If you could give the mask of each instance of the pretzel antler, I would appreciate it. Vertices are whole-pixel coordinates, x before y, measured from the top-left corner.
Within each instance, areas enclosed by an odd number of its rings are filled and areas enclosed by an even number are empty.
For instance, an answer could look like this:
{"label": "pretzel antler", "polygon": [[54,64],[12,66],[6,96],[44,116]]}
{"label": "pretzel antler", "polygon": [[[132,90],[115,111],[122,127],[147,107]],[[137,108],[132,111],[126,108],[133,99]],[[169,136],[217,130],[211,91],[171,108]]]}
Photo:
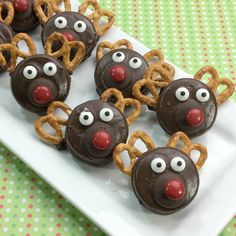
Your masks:
{"label": "pretzel antler", "polygon": [[190,157],[191,151],[195,150],[199,151],[200,154],[198,159],[196,163],[195,164],[198,170],[201,169],[205,162],[207,158],[207,151],[206,147],[200,144],[192,143],[188,136],[184,133],[182,132],[179,132],[175,133],[171,136],[167,145],[169,147],[177,148],[178,142],[182,142],[183,143],[183,147],[179,150],[181,150],[187,155]]}
{"label": "pretzel antler", "polygon": [[[17,58],[20,57],[24,59],[34,54],[36,54],[36,48],[34,43],[30,36],[24,33],[20,33],[15,35],[11,43],[12,44],[1,44],[0,47],[0,64],[9,71],[14,71],[17,62]],[[18,45],[21,40],[25,41],[26,44],[29,50],[28,52],[23,52],[25,51],[20,50]],[[3,52],[5,51],[9,51],[10,53],[10,63],[8,64],[6,57],[5,59]]]}
{"label": "pretzel antler", "polygon": [[[85,46],[83,42],[79,41],[74,41],[70,42],[61,34],[56,32],[51,35],[48,38],[45,45],[45,53],[57,59],[61,58],[62,57],[63,58],[63,62],[66,68],[71,72],[80,64],[84,57],[85,53]],[[58,51],[53,52],[53,46],[56,41],[59,41],[62,45]],[[71,52],[72,48],[76,50],[76,54],[74,56],[72,60],[71,58]]]}
{"label": "pretzel antler", "polygon": [[105,55],[105,51],[103,50],[108,49],[111,51],[119,48],[124,47],[128,49],[133,49],[133,47],[130,41],[129,41],[125,39],[122,39],[115,42],[116,43],[111,43],[107,41],[105,41],[99,44],[97,48],[97,50],[96,57],[98,61]]}
{"label": "pretzel antler", "polygon": [[111,89],[108,89],[102,93],[100,99],[103,101],[108,101],[111,97],[115,97],[116,99],[115,107],[116,106],[124,115],[125,107],[127,106],[131,106],[133,107],[133,111],[128,116],[126,119],[129,126],[131,124],[137,119],[141,112],[141,106],[138,100],[131,98],[124,98],[121,91],[118,90],[114,88],[109,88]]}
{"label": "pretzel antler", "polygon": [[[66,126],[67,122],[68,121],[54,114],[57,109],[61,110],[69,116],[72,111],[72,109],[62,102],[57,101],[50,104],[47,111],[47,115],[41,117],[35,121],[35,128],[36,132],[41,140],[49,144],[53,144],[57,145],[61,143],[64,137],[64,136],[62,132],[62,126]],[[50,134],[42,127],[47,123],[52,127],[55,132],[54,136]]]}
{"label": "pretzel antler", "polygon": [[[152,140],[145,132],[141,131],[137,131],[133,133],[127,143],[128,144],[122,143],[116,146],[113,152],[113,159],[115,162],[115,163],[123,173],[130,175],[131,175],[132,171],[133,168],[137,160],[142,154],[142,152],[137,148],[135,146],[136,141],[139,139],[146,145],[147,150],[150,150],[155,148],[155,146]],[[125,165],[121,157],[121,153],[125,151],[127,151],[129,155],[130,161],[130,165],[127,167],[125,167]]]}
{"label": "pretzel antler", "polygon": [[[194,79],[199,80],[201,80],[205,74],[209,73],[212,77],[207,83],[208,86],[213,92],[215,94],[218,105],[222,104],[224,102],[233,94],[234,90],[234,86],[232,81],[228,79],[224,78],[219,78],[219,77],[218,73],[214,67],[210,66],[206,66],[202,68],[195,74]],[[222,92],[218,94],[217,91],[217,90],[220,85],[225,85],[226,87]]]}
{"label": "pretzel antler", "polygon": [[[14,8],[11,2],[7,1],[2,1],[4,2],[0,2],[0,21],[8,25],[10,25],[12,22],[14,18],[15,13]],[[3,10],[7,10],[7,14],[5,18],[3,20],[2,16],[3,14]]]}
{"label": "pretzel antler", "polygon": [[[88,18],[90,19],[90,20],[93,24],[95,29],[99,36],[103,35],[104,34],[110,29],[114,22],[114,14],[109,11],[102,9],[98,2],[95,0],[85,0],[79,7],[78,11],[79,13],[84,15]],[[94,9],[93,12],[87,15],[85,15],[86,10],[91,6]],[[101,23],[101,20],[104,16],[108,18],[106,23]]]}

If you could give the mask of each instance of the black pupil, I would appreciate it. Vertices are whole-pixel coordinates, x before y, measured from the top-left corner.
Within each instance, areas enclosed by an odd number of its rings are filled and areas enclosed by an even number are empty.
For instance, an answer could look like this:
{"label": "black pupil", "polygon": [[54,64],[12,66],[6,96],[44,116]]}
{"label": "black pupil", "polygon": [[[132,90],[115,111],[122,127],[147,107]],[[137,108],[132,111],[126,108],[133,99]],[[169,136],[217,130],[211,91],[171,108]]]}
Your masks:
{"label": "black pupil", "polygon": [[32,70],[28,70],[28,74],[32,74],[33,73]]}
{"label": "black pupil", "polygon": [[64,22],[61,20],[58,21],[60,25],[61,24]]}
{"label": "black pupil", "polygon": [[136,63],[138,62],[138,59],[133,59],[133,62]]}
{"label": "black pupil", "polygon": [[117,57],[121,57],[123,55],[121,53],[117,53]]}
{"label": "black pupil", "polygon": [[82,27],[82,23],[78,23],[77,25],[80,29]]}
{"label": "black pupil", "polygon": [[177,164],[178,166],[182,166],[182,162],[180,161],[178,161]]}
{"label": "black pupil", "polygon": [[105,116],[109,116],[110,114],[109,110],[108,112],[107,110],[105,113]]}
{"label": "black pupil", "polygon": [[89,118],[89,116],[88,115],[84,115],[84,120],[88,120]]}
{"label": "black pupil", "polygon": [[185,96],[185,92],[183,91],[182,90],[180,94],[182,95],[180,96]]}
{"label": "black pupil", "polygon": [[206,97],[207,95],[206,91],[205,93],[204,91],[202,94],[202,97]]}
{"label": "black pupil", "polygon": [[160,163],[158,163],[155,165],[159,168],[162,167],[162,163],[158,162]]}
{"label": "black pupil", "polygon": [[51,72],[53,70],[52,66],[51,66],[48,68]]}

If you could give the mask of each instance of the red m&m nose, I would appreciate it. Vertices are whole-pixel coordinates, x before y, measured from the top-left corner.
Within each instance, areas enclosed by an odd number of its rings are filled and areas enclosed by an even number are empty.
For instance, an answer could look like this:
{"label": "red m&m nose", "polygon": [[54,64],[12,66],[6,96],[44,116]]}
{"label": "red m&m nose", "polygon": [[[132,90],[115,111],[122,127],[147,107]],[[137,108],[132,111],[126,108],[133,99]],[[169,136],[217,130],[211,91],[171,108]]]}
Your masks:
{"label": "red m&m nose", "polygon": [[187,114],[186,116],[186,120],[189,126],[196,127],[200,126],[204,121],[204,114],[201,110],[197,109],[191,109]]}
{"label": "red m&m nose", "polygon": [[15,10],[15,11],[23,13],[23,12],[27,11],[28,7],[28,0],[13,0],[13,6]]}
{"label": "red m&m nose", "polygon": [[170,199],[173,200],[178,200],[182,199],[185,193],[185,188],[182,182],[177,180],[172,180],[168,181],[164,188],[165,195]]}
{"label": "red m&m nose", "polygon": [[48,87],[44,86],[39,86],[35,88],[33,92],[33,98],[36,103],[41,104],[45,104],[49,103],[52,99],[52,93],[50,89]]}
{"label": "red m&m nose", "polygon": [[73,35],[69,32],[67,32],[63,33],[64,36],[69,42],[74,40],[74,39]]}
{"label": "red m&m nose", "polygon": [[104,150],[108,149],[108,148],[111,144],[112,140],[111,135],[105,131],[100,131],[96,132],[93,136],[92,141],[95,148],[99,150]]}
{"label": "red m&m nose", "polygon": [[114,81],[119,83],[123,81],[126,77],[126,71],[124,67],[120,66],[113,66],[110,71],[110,75],[111,77]]}

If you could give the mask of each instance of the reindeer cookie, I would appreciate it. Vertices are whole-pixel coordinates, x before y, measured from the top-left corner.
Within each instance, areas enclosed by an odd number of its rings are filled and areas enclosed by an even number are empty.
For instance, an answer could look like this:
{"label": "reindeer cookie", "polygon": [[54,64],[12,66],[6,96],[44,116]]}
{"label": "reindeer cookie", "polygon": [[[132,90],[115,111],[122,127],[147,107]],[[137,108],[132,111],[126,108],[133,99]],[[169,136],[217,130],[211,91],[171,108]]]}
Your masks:
{"label": "reindeer cookie", "polygon": [[[133,46],[129,41],[125,39],[121,39],[113,44],[109,42],[103,42],[98,46],[97,51],[97,63],[94,76],[97,90],[97,92],[99,95],[109,88],[115,88],[119,90],[123,93],[124,97],[132,97],[132,87],[137,81],[142,79],[145,73],[146,73],[150,70],[150,66],[155,60],[155,64],[162,66],[164,75],[161,79],[167,82],[171,82],[174,75],[174,67],[169,64],[164,62],[164,57],[160,50],[152,50],[142,56],[137,51],[133,50]],[[154,72],[149,76],[154,76]]]}
{"label": "reindeer cookie", "polygon": [[[0,0],[0,2],[5,2],[11,4],[13,8],[13,18],[14,18],[11,24],[12,29],[16,32],[27,32],[35,28],[39,23],[39,21],[35,13],[33,8],[34,2],[34,0],[7,0],[9,1],[4,0]],[[3,15],[7,13],[5,12],[3,12]]]}
{"label": "reindeer cookie", "polygon": [[[201,135],[209,130],[213,125],[217,115],[217,107],[231,96],[234,91],[234,85],[229,79],[220,79],[216,70],[211,66],[206,66],[199,70],[194,77],[194,79],[179,79],[172,82],[171,83],[165,82],[154,81],[146,78],[137,82],[133,88],[133,95],[142,103],[151,107],[156,111],[159,122],[162,127],[167,133],[172,134],[178,131],[184,131],[188,136],[193,137]],[[207,83],[201,81],[203,77],[207,72],[212,76]],[[147,96],[142,93],[143,86],[145,87],[151,92],[151,96]],[[217,88],[221,85],[227,86],[224,90],[218,93]],[[161,68],[159,68],[159,73],[161,76]]]}
{"label": "reindeer cookie", "polygon": [[[175,133],[170,139],[166,147],[156,148],[151,138],[145,133],[141,131],[136,131],[130,138],[127,144],[120,144],[114,149],[113,156],[115,162],[121,171],[131,176],[133,189],[137,198],[142,205],[158,214],[167,215],[177,212],[190,204],[197,194],[199,186],[199,176],[198,171],[205,163],[207,156],[207,149],[202,145],[192,143],[188,137],[182,132]],[[121,157],[122,151],[128,151],[130,159],[130,166],[126,167]],[[147,146],[147,151],[143,153],[135,147],[135,143],[139,139]],[[191,150],[196,150],[200,152],[199,158],[195,164],[190,157]],[[183,149],[178,149],[177,147],[180,140],[183,144]]]}
{"label": "reindeer cookie", "polygon": [[[68,41],[80,41],[84,43],[86,49],[86,53],[84,59],[90,56],[100,36],[106,33],[111,27],[114,21],[114,16],[112,13],[102,9],[96,0],[87,0],[82,3],[78,9],[78,12],[72,12],[70,2],[69,0],[35,0],[35,10],[43,27],[41,38],[44,45],[48,37],[55,32],[62,34],[66,37]],[[94,10],[90,15],[85,15],[86,10],[91,6]],[[65,11],[60,10],[58,2],[64,2]],[[55,42],[54,48],[58,49],[61,45]],[[107,17],[107,22],[101,22],[102,17]],[[48,11],[45,13],[42,8],[46,6]],[[72,51],[72,55],[75,53]]]}
{"label": "reindeer cookie", "polygon": [[[85,49],[83,43],[74,41],[75,42],[68,42],[63,36],[56,33],[49,37],[45,47],[46,54],[36,54],[36,48],[32,39],[26,34],[20,33],[15,35],[11,43],[12,44],[4,44],[0,45],[0,64],[10,72],[11,80],[11,89],[15,98],[20,105],[27,110],[36,113],[46,113],[48,105],[53,101],[64,101],[69,93],[70,83],[70,74],[81,61],[85,53]],[[63,45],[59,51],[51,53],[51,50],[53,39],[59,40]],[[18,45],[20,41],[25,41],[29,51],[27,52],[21,50]],[[75,47],[77,51],[74,59],[70,60],[70,50]],[[5,52],[10,53],[10,61],[8,62],[4,55]],[[19,57],[24,59],[17,65],[17,60]],[[63,57],[63,63],[56,58]]]}
{"label": "reindeer cookie", "polygon": [[[139,115],[141,110],[140,103],[134,99],[124,99],[121,93],[117,90],[113,89],[109,89],[103,93],[100,100],[91,100],[79,105],[75,108],[73,110],[63,103],[61,102],[54,102],[49,106],[47,115],[40,118],[35,122],[35,128],[38,135],[41,139],[47,143],[56,145],[60,148],[65,145],[75,158],[88,164],[100,166],[112,161],[112,154],[114,147],[123,142],[126,142],[128,134],[128,125],[135,121]],[[60,109],[68,115],[68,119],[62,119],[55,114],[55,109]],[[44,123],[47,123],[54,129],[56,134],[52,135],[44,129]],[[123,114],[126,106],[132,106],[133,110],[127,118]],[[107,101],[111,96],[115,96],[117,98],[117,102],[115,105]],[[65,138],[62,131],[62,130],[63,125],[65,128]]]}

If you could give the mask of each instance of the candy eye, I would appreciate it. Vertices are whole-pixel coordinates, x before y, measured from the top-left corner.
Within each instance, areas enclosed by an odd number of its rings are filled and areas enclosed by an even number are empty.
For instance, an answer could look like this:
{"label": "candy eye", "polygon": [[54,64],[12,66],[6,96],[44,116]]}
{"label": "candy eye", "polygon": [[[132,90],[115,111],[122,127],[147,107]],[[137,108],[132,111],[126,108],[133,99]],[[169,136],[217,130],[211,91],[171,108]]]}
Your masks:
{"label": "candy eye", "polygon": [[49,76],[54,76],[57,72],[57,66],[53,63],[49,62],[45,64],[43,68],[44,73]]}
{"label": "candy eye", "polygon": [[23,74],[25,78],[30,79],[34,79],[37,75],[37,71],[35,67],[33,66],[26,66],[23,71]]}
{"label": "candy eye", "polygon": [[186,101],[189,97],[190,93],[189,95],[189,91],[188,89],[184,87],[181,87],[177,89],[175,93],[176,98],[180,101]]}
{"label": "candy eye", "polygon": [[181,172],[185,169],[186,165],[186,163],[184,159],[180,157],[176,157],[174,158],[173,158],[170,164],[172,169],[177,172]]}
{"label": "candy eye", "polygon": [[57,17],[55,20],[55,24],[56,28],[62,29],[66,27],[67,26],[67,22],[66,18],[62,17]]}
{"label": "candy eye", "polygon": [[78,21],[74,24],[74,28],[76,32],[80,33],[84,32],[87,28],[86,24],[84,24],[86,23],[82,21]]}
{"label": "candy eye", "polygon": [[93,123],[94,119],[93,114],[91,112],[87,111],[83,111],[83,113],[82,111],[79,117],[79,120],[82,125],[87,126],[91,125]]}
{"label": "candy eye", "polygon": [[209,100],[210,96],[209,91],[206,89],[202,88],[198,90],[197,89],[196,96],[197,100],[201,102],[205,102]]}
{"label": "candy eye", "polygon": [[162,173],[164,172],[166,168],[166,164],[164,160],[160,158],[156,158],[152,160],[151,165],[152,170],[157,173]]}
{"label": "candy eye", "polygon": [[142,66],[142,62],[140,58],[136,57],[135,57],[131,58],[131,60],[129,62],[129,66],[134,69],[137,69],[141,67]]}
{"label": "candy eye", "polygon": [[117,51],[119,52],[114,53],[112,56],[112,60],[115,62],[120,62],[124,61],[125,57],[125,54],[121,52]]}
{"label": "candy eye", "polygon": [[100,112],[99,117],[100,115],[101,120],[105,121],[103,122],[108,122],[112,120],[114,116],[114,114],[112,110],[108,108],[103,108]]}

